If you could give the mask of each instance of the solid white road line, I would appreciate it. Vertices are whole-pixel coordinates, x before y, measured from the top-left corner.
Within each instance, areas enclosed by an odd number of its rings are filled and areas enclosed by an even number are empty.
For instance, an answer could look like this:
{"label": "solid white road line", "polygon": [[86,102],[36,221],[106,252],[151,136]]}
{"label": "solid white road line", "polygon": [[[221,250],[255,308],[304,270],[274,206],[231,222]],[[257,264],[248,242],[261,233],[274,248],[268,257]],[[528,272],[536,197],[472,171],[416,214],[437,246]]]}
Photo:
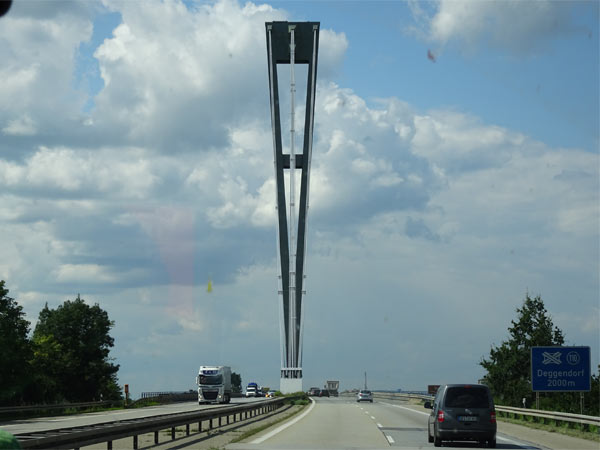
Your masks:
{"label": "solid white road line", "polygon": [[389,443],[392,444],[395,442],[394,440],[391,436],[387,435],[385,435]]}
{"label": "solid white road line", "polygon": [[380,428],[384,427],[379,423],[377,423],[377,427]]}
{"label": "solid white road line", "polygon": [[270,438],[289,427],[296,423],[310,413],[315,405],[315,401],[311,397],[311,405],[308,410],[303,413],[299,416],[281,426],[261,437],[256,439],[251,442],[253,444],[259,444]]}
{"label": "solid white road line", "polygon": [[428,416],[430,415],[430,413],[417,411],[411,408],[409,408],[401,406],[388,403],[384,402],[380,402],[382,403],[391,406],[409,411],[420,414]]}

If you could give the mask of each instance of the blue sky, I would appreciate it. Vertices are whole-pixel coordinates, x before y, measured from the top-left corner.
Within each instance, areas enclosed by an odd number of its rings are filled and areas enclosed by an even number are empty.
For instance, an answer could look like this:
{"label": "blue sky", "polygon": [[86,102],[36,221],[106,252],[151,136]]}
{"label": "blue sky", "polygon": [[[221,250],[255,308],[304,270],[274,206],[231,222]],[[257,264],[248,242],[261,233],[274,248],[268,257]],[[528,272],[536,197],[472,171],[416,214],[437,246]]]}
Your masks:
{"label": "blue sky", "polygon": [[[461,2],[280,2],[266,3],[149,1],[48,3],[22,0],[0,22],[0,55],[6,63],[0,70],[0,186],[1,277],[33,323],[46,301],[52,307],[77,295],[106,309],[115,322],[113,355],[121,366],[119,377],[133,392],[190,389],[199,364],[229,364],[246,380],[276,387],[280,370],[273,170],[264,21],[321,21],[321,29],[307,261],[307,287],[304,348],[305,387],[321,385],[327,379],[340,379],[342,389],[361,386],[365,369],[374,388],[425,389],[426,385],[457,381],[476,382],[483,374],[477,363],[507,336],[507,330],[527,292],[541,295],[556,324],[564,331],[568,345],[591,345],[594,368],[599,358],[599,75],[598,2]],[[207,278],[213,279],[213,293],[206,293]]]}

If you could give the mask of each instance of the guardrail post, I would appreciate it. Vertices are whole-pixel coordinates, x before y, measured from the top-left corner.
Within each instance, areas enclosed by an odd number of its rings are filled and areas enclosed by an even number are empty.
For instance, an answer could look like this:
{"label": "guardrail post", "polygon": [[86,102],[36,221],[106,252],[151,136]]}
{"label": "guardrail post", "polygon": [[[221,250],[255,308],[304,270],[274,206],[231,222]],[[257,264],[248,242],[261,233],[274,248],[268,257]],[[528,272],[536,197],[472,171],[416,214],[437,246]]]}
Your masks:
{"label": "guardrail post", "polygon": [[171,427],[171,439],[174,440],[175,438],[175,427]]}
{"label": "guardrail post", "polygon": [[213,428],[213,420],[214,419],[210,418],[209,423],[209,429],[212,430]]}
{"label": "guardrail post", "polygon": [[136,435],[134,436],[133,437],[133,449],[136,450],[138,449],[138,436]]}
{"label": "guardrail post", "polygon": [[222,425],[222,418],[220,415],[218,418],[218,427],[220,428]]}
{"label": "guardrail post", "polygon": [[202,432],[202,423],[201,419],[198,423],[198,431],[199,433]]}
{"label": "guardrail post", "polygon": [[229,413],[226,417],[226,424],[229,425],[230,423],[230,417]]}
{"label": "guardrail post", "polygon": [[190,432],[190,424],[186,424],[186,435],[189,436]]}
{"label": "guardrail post", "polygon": [[113,448],[112,441],[108,441],[107,444],[107,450],[112,450]]}
{"label": "guardrail post", "polygon": [[157,445],[159,442],[159,431],[154,431],[154,443]]}

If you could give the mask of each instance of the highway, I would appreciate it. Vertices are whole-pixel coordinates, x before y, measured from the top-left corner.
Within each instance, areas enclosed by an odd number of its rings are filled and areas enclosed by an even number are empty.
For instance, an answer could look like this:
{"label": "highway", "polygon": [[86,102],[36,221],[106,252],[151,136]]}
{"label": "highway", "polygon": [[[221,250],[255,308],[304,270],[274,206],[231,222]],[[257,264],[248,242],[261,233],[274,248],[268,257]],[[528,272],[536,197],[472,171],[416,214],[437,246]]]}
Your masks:
{"label": "highway", "polygon": [[[175,442],[165,442],[156,448],[213,448],[216,444],[220,449],[224,444],[229,450],[284,449],[387,449],[394,447],[405,449],[433,448],[433,444],[427,442],[427,419],[429,412],[420,405],[412,404],[407,400],[397,400],[375,399],[373,403],[357,403],[353,397],[313,398],[313,403],[287,422],[275,425],[236,444],[228,444],[225,436],[218,443],[206,438],[193,437]],[[200,409],[217,408],[222,405],[198,405],[196,401],[129,410],[122,410],[49,418],[18,420],[0,424],[0,428],[15,434],[100,423],[183,412],[196,411]],[[598,443],[510,424],[498,422],[497,449],[598,449]],[[476,443],[452,443],[443,447],[462,448],[478,448]],[[131,448],[130,438],[118,443],[116,448]],[[245,403],[262,399],[232,399],[232,403]],[[103,444],[93,448],[106,448]]]}
{"label": "highway", "polygon": [[[283,426],[272,428],[241,443],[229,445],[225,448],[232,450],[277,449],[328,449],[351,448],[388,449],[392,447],[411,449],[434,448],[433,444],[427,442],[427,418],[429,414],[422,406],[403,402],[380,400],[375,399],[374,403],[358,403],[352,398],[340,397],[338,398],[316,398],[314,406],[304,417],[287,427]],[[598,449],[598,443],[571,438],[518,426],[506,426],[513,434],[502,432],[505,424],[499,423],[499,431],[497,437],[497,449]],[[479,448],[477,443],[445,443],[444,447],[461,448]],[[551,436],[544,438],[544,433]]]}
{"label": "highway", "polygon": [[[0,428],[13,434],[41,431],[102,423],[146,417],[150,417],[168,414],[198,411],[202,409],[220,407],[224,405],[212,404],[200,405],[196,402],[185,402],[141,408],[79,414],[66,416],[36,418],[32,419],[20,419],[15,421],[5,422],[0,422]],[[235,398],[231,400],[231,405],[262,400],[252,398],[248,399],[244,398]]]}

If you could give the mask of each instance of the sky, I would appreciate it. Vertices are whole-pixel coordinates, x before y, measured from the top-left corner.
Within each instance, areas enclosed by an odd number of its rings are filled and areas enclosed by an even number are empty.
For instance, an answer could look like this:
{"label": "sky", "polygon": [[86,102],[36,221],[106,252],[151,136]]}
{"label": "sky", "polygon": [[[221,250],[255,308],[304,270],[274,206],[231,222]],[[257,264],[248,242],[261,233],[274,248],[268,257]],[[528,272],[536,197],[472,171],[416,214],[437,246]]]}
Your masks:
{"label": "sky", "polygon": [[[321,23],[307,247],[303,355],[304,389],[340,379],[340,389],[361,388],[366,372],[370,389],[426,390],[428,384],[477,381],[485,374],[478,363],[503,341],[526,295],[541,296],[555,325],[563,331],[567,345],[591,346],[592,370],[597,373],[600,352],[599,9],[597,1],[314,1],[234,2],[17,0],[0,24],[0,276],[34,327],[40,310],[78,297],[100,305],[114,322],[112,356],[120,367],[118,379],[134,393],[194,389],[198,365],[229,365],[244,381],[278,388],[280,366],[275,193],[264,22],[271,21],[317,21]],[[282,108],[283,130],[289,129],[289,110]],[[290,70],[279,67],[283,87]]]}

